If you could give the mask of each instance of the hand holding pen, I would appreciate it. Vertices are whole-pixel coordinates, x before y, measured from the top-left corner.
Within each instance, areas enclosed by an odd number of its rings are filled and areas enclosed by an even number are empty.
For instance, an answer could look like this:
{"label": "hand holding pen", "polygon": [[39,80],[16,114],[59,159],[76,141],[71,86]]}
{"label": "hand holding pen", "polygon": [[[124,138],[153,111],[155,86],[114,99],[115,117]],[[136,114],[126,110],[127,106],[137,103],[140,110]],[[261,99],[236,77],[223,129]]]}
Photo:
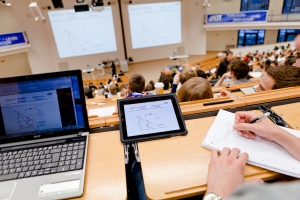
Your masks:
{"label": "hand holding pen", "polygon": [[260,116],[257,114],[253,112],[236,112],[235,115],[235,122],[233,128],[235,130],[236,130],[243,136],[250,139],[255,139],[257,135],[267,140],[272,141],[274,140],[274,136],[278,133],[278,130],[281,129],[268,120],[263,120],[270,115],[270,113],[266,113]]}

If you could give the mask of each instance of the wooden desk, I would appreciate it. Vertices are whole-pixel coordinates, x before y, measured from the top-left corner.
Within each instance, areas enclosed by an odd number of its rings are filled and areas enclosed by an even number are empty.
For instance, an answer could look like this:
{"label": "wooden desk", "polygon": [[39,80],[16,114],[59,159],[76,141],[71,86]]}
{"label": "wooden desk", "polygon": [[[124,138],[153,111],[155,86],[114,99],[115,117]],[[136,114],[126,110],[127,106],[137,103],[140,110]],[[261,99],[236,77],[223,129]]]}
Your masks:
{"label": "wooden desk", "polygon": [[89,140],[89,144],[87,156],[86,171],[85,182],[83,196],[75,199],[81,200],[88,199],[86,200],[97,199],[127,199],[126,175],[125,170],[123,145],[119,140],[120,136],[118,131],[114,131],[110,132],[105,132],[101,133],[91,134]]}
{"label": "wooden desk", "polygon": [[297,130],[300,130],[300,117],[299,113],[300,109],[300,102],[296,102],[298,103],[295,103],[284,105],[272,107],[271,109],[279,115],[293,128]]}
{"label": "wooden desk", "polygon": [[[175,199],[188,197],[205,193],[206,189],[206,183],[209,163],[211,155],[211,151],[201,147],[201,142],[212,124],[215,117],[204,118],[185,121],[189,132],[187,136],[180,136],[166,139],[144,142],[138,144],[141,159],[141,163],[144,181],[147,197],[150,199]],[[247,165],[245,169],[245,179],[250,180],[256,178],[261,178],[265,180],[273,179],[282,176],[277,173],[253,166]]]}

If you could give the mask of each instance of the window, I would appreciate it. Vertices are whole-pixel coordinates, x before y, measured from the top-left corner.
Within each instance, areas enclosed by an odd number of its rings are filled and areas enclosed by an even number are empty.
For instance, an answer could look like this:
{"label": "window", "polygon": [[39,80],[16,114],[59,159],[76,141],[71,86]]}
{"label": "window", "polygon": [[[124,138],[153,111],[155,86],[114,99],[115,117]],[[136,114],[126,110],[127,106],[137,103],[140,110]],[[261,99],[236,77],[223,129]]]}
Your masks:
{"label": "window", "polygon": [[[269,0],[241,0],[241,7],[240,11],[247,11],[264,10],[268,10],[269,4]],[[294,0],[296,1],[298,0]]]}
{"label": "window", "polygon": [[294,41],[295,37],[299,34],[300,34],[300,29],[279,29],[278,31],[278,35],[277,42],[281,42]]}
{"label": "window", "polygon": [[298,0],[284,0],[283,9],[282,13],[284,14],[291,13],[300,13],[300,1]]}
{"label": "window", "polygon": [[251,46],[255,45],[264,44],[265,30],[239,30],[238,33],[238,42],[237,46],[240,47]]}

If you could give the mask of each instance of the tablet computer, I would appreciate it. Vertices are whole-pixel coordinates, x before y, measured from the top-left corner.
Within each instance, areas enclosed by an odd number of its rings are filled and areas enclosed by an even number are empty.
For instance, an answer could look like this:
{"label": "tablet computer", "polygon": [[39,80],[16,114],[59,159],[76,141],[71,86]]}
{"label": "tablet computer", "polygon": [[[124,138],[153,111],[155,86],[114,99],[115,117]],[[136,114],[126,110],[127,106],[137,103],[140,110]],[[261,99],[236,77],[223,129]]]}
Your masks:
{"label": "tablet computer", "polygon": [[186,135],[188,131],[187,131],[182,115],[176,96],[173,94],[165,94],[163,95],[149,96],[134,98],[129,98],[118,100],[118,110],[120,122],[120,129],[121,141],[124,143],[130,143],[143,141],[175,136],[182,135]]}

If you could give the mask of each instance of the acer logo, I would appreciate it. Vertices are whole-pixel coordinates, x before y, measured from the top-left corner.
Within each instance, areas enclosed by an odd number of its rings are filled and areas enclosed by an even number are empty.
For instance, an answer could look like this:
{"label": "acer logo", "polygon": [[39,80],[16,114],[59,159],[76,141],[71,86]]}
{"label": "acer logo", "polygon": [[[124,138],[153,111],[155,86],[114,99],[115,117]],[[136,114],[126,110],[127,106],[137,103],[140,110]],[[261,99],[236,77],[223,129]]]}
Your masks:
{"label": "acer logo", "polygon": [[35,135],[34,138],[40,138],[42,136],[40,135]]}

